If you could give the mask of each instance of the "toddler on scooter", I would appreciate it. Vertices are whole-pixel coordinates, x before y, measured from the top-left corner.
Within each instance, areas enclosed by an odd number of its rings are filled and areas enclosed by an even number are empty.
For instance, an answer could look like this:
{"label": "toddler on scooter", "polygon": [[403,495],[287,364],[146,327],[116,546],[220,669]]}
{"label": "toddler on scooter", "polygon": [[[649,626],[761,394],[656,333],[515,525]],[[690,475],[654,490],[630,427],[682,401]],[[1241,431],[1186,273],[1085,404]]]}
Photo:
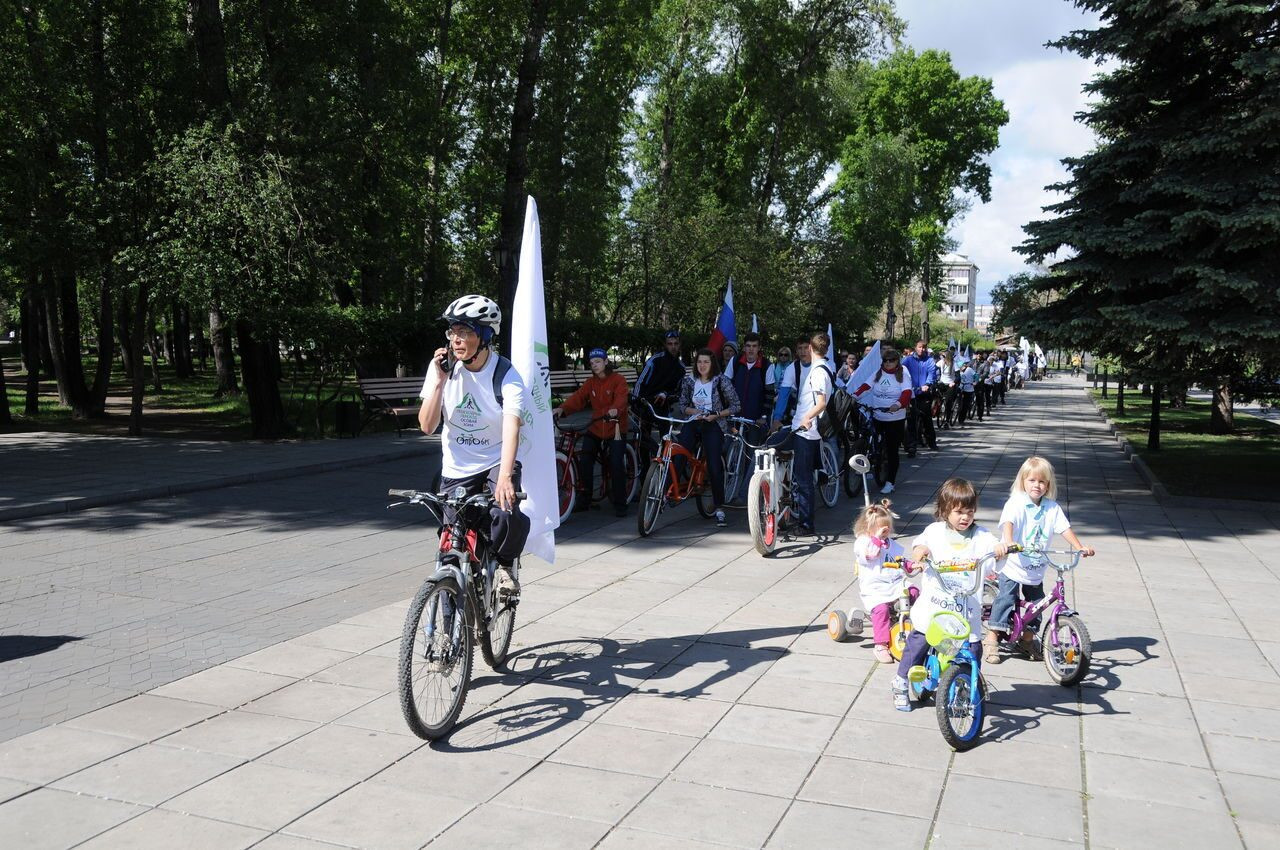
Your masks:
{"label": "toddler on scooter", "polygon": [[[1076,549],[1082,550],[1084,556],[1092,556],[1096,551],[1083,545],[1074,533],[1064,512],[1056,500],[1056,480],[1052,464],[1044,458],[1032,456],[1023,463],[1011,488],[1011,494],[1001,513],[999,525],[1004,545],[1019,543],[1026,550],[1046,549],[1055,534],[1060,534]],[[983,662],[997,664],[1002,661],[998,648],[1001,635],[1007,635],[1020,592],[1024,599],[1033,602],[1043,599],[1044,559],[1033,552],[1012,553],[998,576],[998,593],[992,605],[987,632],[983,641]],[[1035,636],[1039,623],[1037,618],[1018,638],[1019,648],[1036,661],[1039,653],[1035,645]]]}
{"label": "toddler on scooter", "polygon": [[[885,568],[884,561],[905,556],[905,549],[891,538],[894,528],[890,500],[884,499],[877,503],[868,505],[859,515],[854,526],[855,535],[854,552],[857,564],[859,590],[864,607],[870,612],[874,643],[874,656],[878,662],[886,664],[894,663],[889,650],[891,622],[894,612],[894,604],[902,596],[902,587],[906,580],[906,570]],[[918,589],[913,587],[909,590],[913,602],[918,594]]]}
{"label": "toddler on scooter", "polygon": [[[913,542],[912,559],[918,561],[926,558],[938,561],[978,559],[990,554],[1002,559],[1007,551],[1006,545],[984,528],[974,524],[979,495],[973,485],[965,479],[953,478],[946,481],[939,490],[935,512],[936,522],[928,526]],[[910,612],[913,628],[907,639],[897,673],[891,684],[894,706],[901,711],[911,711],[907,675],[912,667],[923,663],[930,649],[924,634],[934,615],[941,611],[956,609],[953,586],[977,586],[964,600],[964,611],[956,612],[967,616],[970,628],[970,649],[975,658],[980,657],[981,611],[981,581],[973,582],[969,573],[940,574],[933,570],[925,569],[921,591]]]}

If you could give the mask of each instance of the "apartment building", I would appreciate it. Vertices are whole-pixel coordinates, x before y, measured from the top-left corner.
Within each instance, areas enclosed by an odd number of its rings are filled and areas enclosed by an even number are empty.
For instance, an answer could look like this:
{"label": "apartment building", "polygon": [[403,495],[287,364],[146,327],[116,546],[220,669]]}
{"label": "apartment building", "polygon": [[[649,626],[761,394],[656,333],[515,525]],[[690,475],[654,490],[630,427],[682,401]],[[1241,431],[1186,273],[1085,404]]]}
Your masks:
{"label": "apartment building", "polygon": [[950,253],[943,256],[939,261],[943,280],[942,284],[945,288],[943,310],[949,317],[962,322],[966,328],[975,328],[975,318],[978,266],[965,255]]}

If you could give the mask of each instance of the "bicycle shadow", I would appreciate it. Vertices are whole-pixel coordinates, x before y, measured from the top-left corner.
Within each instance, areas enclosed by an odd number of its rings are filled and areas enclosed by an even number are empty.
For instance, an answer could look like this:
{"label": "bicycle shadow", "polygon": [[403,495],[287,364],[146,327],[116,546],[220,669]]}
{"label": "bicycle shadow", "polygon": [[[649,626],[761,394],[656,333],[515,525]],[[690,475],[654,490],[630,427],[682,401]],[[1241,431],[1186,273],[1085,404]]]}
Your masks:
{"label": "bicycle shadow", "polygon": [[501,700],[464,719],[449,736],[429,746],[445,752],[478,752],[514,747],[557,732],[595,712],[602,713],[632,693],[664,699],[689,700],[712,693],[721,684],[756,667],[766,667],[790,653],[784,645],[756,646],[762,642],[789,643],[807,632],[822,630],[818,625],[754,629],[631,640],[608,638],[581,638],[549,642],[526,648],[509,658],[508,669],[528,681]]}
{"label": "bicycle shadow", "polygon": [[[1162,657],[1148,650],[1159,642],[1149,637],[1127,637],[1102,640],[1093,643],[1094,654],[1088,674],[1078,685],[1066,687],[1050,682],[1031,682],[1013,681],[992,687],[988,696],[990,736],[997,740],[1010,740],[1037,728],[1050,716],[1071,717],[1127,715],[1132,712],[1117,709],[1111,702],[1110,694],[1123,691],[1123,670]],[[1113,651],[1130,648],[1141,655],[1135,659],[1099,658],[1095,653]]]}

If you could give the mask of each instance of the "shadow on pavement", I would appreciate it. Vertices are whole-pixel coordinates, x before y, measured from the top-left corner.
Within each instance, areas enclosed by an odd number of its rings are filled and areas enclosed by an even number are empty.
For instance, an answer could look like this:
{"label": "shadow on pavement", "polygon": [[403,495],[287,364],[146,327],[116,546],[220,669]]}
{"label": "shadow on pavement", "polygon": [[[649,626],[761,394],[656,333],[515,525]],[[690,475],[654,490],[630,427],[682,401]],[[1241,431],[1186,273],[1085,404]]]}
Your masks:
{"label": "shadow on pavement", "polygon": [[65,644],[82,640],[81,637],[62,635],[0,635],[0,663],[35,656],[55,650]]}
{"label": "shadow on pavement", "polygon": [[[755,629],[632,640],[585,638],[550,642],[527,648],[509,659],[508,668],[528,678],[533,691],[525,698],[518,688],[511,696],[463,721],[448,737],[431,745],[433,749],[449,752],[470,752],[502,749],[548,735],[591,712],[606,709],[632,693],[684,701],[705,695],[719,684],[753,667],[771,664],[789,652],[782,646],[751,648],[758,642],[791,640],[820,626],[801,626]],[[546,693],[547,688],[563,688],[564,693]]]}

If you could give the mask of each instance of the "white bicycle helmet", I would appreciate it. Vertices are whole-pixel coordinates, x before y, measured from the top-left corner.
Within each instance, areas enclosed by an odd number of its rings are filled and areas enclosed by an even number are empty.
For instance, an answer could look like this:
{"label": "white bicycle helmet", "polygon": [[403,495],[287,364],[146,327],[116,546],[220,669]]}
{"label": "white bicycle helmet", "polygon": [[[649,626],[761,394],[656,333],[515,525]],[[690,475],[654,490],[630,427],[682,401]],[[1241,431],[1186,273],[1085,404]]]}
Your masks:
{"label": "white bicycle helmet", "polygon": [[458,323],[472,326],[479,334],[482,328],[489,328],[492,334],[499,334],[501,325],[502,315],[498,304],[491,299],[482,295],[471,294],[459,297],[449,304],[442,314],[441,319],[451,324]]}

